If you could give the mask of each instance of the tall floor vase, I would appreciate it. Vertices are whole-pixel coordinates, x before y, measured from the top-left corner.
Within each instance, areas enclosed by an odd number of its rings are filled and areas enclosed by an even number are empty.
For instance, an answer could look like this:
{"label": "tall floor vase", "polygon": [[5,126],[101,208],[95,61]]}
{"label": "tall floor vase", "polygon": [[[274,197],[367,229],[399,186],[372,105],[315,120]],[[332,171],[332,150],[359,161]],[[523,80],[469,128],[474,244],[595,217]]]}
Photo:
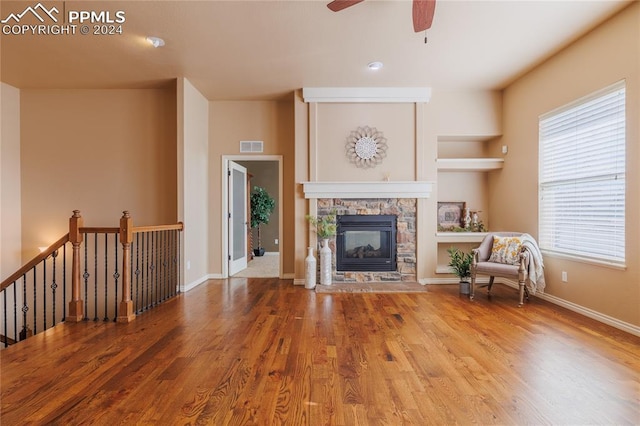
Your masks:
{"label": "tall floor vase", "polygon": [[331,249],[329,247],[329,239],[322,239],[322,246],[320,252],[320,284],[325,285],[332,285],[332,273],[331,269],[332,255]]}
{"label": "tall floor vase", "polygon": [[305,288],[310,289],[314,289],[316,285],[317,265],[316,259],[313,254],[313,247],[308,247],[308,255],[305,260]]}

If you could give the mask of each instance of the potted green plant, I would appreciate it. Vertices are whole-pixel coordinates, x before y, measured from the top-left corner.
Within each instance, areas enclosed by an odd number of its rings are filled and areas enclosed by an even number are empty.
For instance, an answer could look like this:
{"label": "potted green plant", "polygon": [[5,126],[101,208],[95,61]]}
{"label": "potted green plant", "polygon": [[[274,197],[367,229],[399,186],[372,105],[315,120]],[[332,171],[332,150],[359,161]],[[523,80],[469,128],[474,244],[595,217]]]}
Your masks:
{"label": "potted green plant", "polygon": [[336,215],[334,211],[329,214],[324,216],[319,217],[308,215],[305,216],[309,223],[315,227],[316,233],[319,239],[323,240],[331,237],[335,235],[337,230],[336,219]]}
{"label": "potted green plant", "polygon": [[257,228],[258,242],[258,247],[254,249],[254,254],[257,256],[263,256],[265,252],[264,248],[261,245],[261,237],[260,226],[263,224],[268,224],[270,216],[273,212],[275,208],[275,201],[263,187],[255,186],[251,194],[250,199],[251,223],[251,228]]}
{"label": "potted green plant", "polygon": [[454,274],[459,278],[460,290],[460,294],[469,294],[470,288],[471,266],[473,258],[473,253],[466,253],[454,247],[450,247],[447,251],[450,257],[448,265],[452,269]]}

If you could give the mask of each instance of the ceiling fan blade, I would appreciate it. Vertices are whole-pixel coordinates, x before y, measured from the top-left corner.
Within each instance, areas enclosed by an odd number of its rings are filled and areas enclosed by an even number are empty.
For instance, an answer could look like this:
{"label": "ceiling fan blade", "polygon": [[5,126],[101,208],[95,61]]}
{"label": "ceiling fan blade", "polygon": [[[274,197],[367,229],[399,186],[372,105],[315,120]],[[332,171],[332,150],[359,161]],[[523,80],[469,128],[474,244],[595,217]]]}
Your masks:
{"label": "ceiling fan blade", "polygon": [[361,2],[364,0],[332,0],[327,6],[331,11],[337,12],[356,4]]}
{"label": "ceiling fan blade", "polygon": [[428,29],[431,27],[435,11],[436,0],[413,0],[413,24],[415,32],[420,32]]}

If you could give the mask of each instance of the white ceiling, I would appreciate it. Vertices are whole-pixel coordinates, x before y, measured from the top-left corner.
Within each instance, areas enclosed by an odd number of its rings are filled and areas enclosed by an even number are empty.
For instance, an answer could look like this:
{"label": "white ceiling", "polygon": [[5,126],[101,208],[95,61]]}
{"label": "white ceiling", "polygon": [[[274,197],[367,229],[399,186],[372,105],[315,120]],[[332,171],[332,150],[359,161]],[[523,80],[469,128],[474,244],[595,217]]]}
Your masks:
{"label": "white ceiling", "polygon": [[[1,57],[1,80],[18,88],[116,88],[151,87],[181,76],[188,78],[208,99],[276,99],[300,87],[396,86],[401,87],[427,86],[439,90],[478,89],[500,89],[627,5],[630,0],[553,0],[541,1],[491,0],[438,0],[433,25],[427,34],[413,33],[410,0],[368,0],[337,13],[331,11],[319,0],[293,1],[51,1],[44,0],[43,5],[63,10],[124,11],[126,20],[122,25],[123,35],[2,35],[0,39]],[[0,11],[1,19],[38,3],[2,0]],[[154,49],[143,40],[148,34],[163,37],[166,47]],[[374,60],[385,63],[381,70],[373,72],[365,65]]]}

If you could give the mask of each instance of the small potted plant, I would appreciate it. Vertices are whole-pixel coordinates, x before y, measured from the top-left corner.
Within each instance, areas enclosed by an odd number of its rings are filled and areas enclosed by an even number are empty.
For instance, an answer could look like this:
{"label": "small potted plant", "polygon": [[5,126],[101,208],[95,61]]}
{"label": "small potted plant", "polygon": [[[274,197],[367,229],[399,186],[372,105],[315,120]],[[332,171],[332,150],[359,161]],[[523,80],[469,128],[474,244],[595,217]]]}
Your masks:
{"label": "small potted plant", "polygon": [[251,223],[251,228],[257,228],[258,242],[258,248],[253,249],[256,256],[263,256],[265,252],[264,248],[261,245],[261,239],[260,224],[269,224],[269,219],[275,208],[275,201],[263,187],[255,186],[250,197]]}
{"label": "small potted plant", "polygon": [[449,253],[450,259],[448,266],[452,269],[454,274],[459,278],[460,292],[462,294],[468,295],[470,291],[471,266],[473,258],[473,253],[466,253],[454,247],[450,247],[447,251]]}

